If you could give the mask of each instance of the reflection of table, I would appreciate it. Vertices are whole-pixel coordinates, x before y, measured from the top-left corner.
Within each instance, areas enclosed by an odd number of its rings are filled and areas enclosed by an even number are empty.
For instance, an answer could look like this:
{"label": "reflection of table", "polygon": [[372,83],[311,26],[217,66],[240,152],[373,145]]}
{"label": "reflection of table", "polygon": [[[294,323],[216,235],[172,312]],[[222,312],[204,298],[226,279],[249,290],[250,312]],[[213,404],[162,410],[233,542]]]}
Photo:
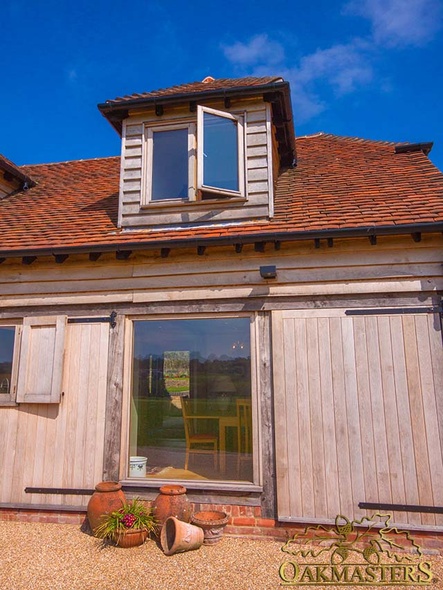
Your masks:
{"label": "reflection of table", "polygon": [[219,436],[220,458],[220,467],[222,472],[225,473],[226,469],[226,432],[227,428],[232,427],[238,428],[238,418],[235,414],[235,416],[225,416],[219,417]]}
{"label": "reflection of table", "polygon": [[237,415],[225,415],[203,414],[188,414],[188,420],[202,419],[207,420],[218,420],[219,441],[220,461],[220,469],[224,474],[226,470],[226,436],[228,428],[238,428],[238,419]]}

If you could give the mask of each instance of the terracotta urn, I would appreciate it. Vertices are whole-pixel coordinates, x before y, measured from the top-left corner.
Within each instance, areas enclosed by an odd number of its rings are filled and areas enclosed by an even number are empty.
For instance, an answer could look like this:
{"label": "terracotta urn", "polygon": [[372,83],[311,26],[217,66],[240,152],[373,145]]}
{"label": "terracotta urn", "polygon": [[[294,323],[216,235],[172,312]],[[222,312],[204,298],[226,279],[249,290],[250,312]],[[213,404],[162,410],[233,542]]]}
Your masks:
{"label": "terracotta urn", "polygon": [[95,530],[101,522],[103,516],[121,508],[126,501],[125,495],[121,488],[121,483],[109,481],[107,482],[100,482],[95,486],[95,490],[88,503],[87,510],[87,516],[92,531],[95,535]]}
{"label": "terracotta urn", "polygon": [[190,520],[192,509],[186,494],[186,488],[181,485],[175,485],[174,484],[161,486],[159,494],[152,503],[152,507],[154,511],[154,516],[159,526],[162,527],[166,520],[172,516],[184,522],[189,522]]}
{"label": "terracotta urn", "polygon": [[204,539],[203,544],[208,545],[212,545],[218,543],[222,537],[224,528],[228,522],[229,518],[225,512],[219,511],[203,511],[192,514],[191,523],[202,528],[204,533]]}
{"label": "terracotta urn", "polygon": [[193,550],[200,548],[204,540],[204,535],[203,531],[200,527],[187,523],[181,521],[174,517],[169,517],[165,522],[161,532],[160,540],[163,551],[168,556],[177,553]]}

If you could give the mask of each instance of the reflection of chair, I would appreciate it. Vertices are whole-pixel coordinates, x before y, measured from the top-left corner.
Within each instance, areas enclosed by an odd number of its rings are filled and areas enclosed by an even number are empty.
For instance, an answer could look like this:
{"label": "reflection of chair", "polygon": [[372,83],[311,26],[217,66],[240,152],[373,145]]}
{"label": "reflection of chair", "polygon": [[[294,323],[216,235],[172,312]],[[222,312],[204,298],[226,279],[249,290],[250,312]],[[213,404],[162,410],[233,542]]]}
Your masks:
{"label": "reflection of chair", "polygon": [[249,461],[252,451],[252,424],[251,399],[236,399],[238,427],[237,431],[238,433],[238,469],[240,469],[240,462],[245,459]]}
{"label": "reflection of chair", "polygon": [[196,426],[198,420],[205,417],[201,415],[198,416],[192,412],[192,400],[181,398],[181,402],[184,424],[186,443],[186,452],[184,469],[188,469],[189,459],[190,452],[194,453],[207,454],[213,455],[214,461],[214,469],[217,465],[218,451],[218,435],[211,433],[201,433],[197,431]]}

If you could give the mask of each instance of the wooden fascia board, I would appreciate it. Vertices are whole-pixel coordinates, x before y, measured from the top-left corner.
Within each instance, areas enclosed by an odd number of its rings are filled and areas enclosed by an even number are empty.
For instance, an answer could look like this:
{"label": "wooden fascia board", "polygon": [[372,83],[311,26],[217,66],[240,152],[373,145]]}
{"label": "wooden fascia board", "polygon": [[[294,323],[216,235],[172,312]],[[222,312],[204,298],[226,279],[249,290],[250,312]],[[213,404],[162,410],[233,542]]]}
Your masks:
{"label": "wooden fascia board", "polygon": [[87,245],[59,248],[51,248],[10,250],[0,251],[0,259],[48,256],[97,253],[108,253],[112,252],[123,253],[130,251],[148,251],[152,250],[193,248],[197,251],[198,247],[233,246],[260,243],[273,243],[280,244],[284,242],[292,242],[304,240],[367,238],[374,236],[393,236],[408,235],[412,236],[419,233],[443,233],[443,222],[423,224],[411,224],[400,226],[390,226],[351,228],[289,232],[265,232],[256,234],[220,236],[212,238],[208,237],[185,239],[186,240],[133,241],[122,244],[103,243],[92,246]]}

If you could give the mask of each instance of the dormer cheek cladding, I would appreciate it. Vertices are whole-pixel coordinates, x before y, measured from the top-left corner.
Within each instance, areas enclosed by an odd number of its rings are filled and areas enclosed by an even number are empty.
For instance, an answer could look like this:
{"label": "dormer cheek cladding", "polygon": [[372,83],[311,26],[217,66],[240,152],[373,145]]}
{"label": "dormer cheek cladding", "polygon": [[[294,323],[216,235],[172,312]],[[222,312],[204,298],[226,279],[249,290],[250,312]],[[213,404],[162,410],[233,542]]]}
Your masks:
{"label": "dormer cheek cladding", "polygon": [[[162,116],[156,116],[154,109],[144,112],[132,113],[123,123],[121,171],[119,206],[119,226],[128,229],[195,226],[232,223],[267,219],[273,215],[273,137],[270,105],[260,100],[237,102],[232,108],[226,109],[222,102],[212,103],[203,106],[231,115],[239,121],[242,137],[240,145],[241,165],[239,190],[200,190],[198,177],[200,166],[198,145],[197,112],[189,112],[189,102],[186,108],[169,108]],[[156,130],[160,131],[170,129],[188,129],[188,157],[189,167],[188,190],[181,192],[180,198],[151,199],[152,181],[152,156],[148,155],[152,147],[152,137]],[[171,174],[172,165],[164,174]],[[206,156],[200,154],[200,160]]]}

